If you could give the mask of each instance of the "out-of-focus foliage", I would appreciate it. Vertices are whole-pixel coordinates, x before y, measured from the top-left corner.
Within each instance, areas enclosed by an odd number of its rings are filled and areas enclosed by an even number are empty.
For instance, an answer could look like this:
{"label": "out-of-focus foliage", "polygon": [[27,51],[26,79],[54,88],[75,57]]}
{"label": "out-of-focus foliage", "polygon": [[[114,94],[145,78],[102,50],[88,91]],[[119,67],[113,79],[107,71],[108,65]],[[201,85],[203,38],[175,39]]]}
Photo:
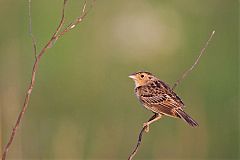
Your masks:
{"label": "out-of-focus foliage", "polygon": [[[9,152],[9,159],[111,159],[118,160],[127,158],[136,143],[138,133],[143,124],[152,114],[139,105],[133,93],[134,84],[127,76],[133,72],[141,70],[150,71],[171,85],[193,63],[211,32],[216,29],[216,34],[196,68],[176,89],[179,95],[184,101],[186,105],[186,110],[201,126],[193,129],[180,120],[166,117],[151,125],[149,133],[144,135],[143,143],[135,159],[203,159],[207,160],[224,159],[238,159],[239,126],[238,63],[238,2],[222,0],[201,1],[183,0],[162,1],[156,0],[126,0],[118,1],[102,0],[96,2],[94,7],[83,23],[60,39],[53,48],[49,49],[41,60],[36,82],[27,112],[22,122],[21,127]],[[0,95],[0,110],[1,120],[0,143],[1,149],[6,143],[23,101],[26,89],[30,79],[34,56],[30,38],[28,34],[28,1],[2,0],[0,4]],[[62,0],[32,1],[32,14],[33,32],[37,40],[39,50],[50,37],[60,19]],[[70,0],[66,12],[67,22],[71,22],[80,13],[83,1]]]}

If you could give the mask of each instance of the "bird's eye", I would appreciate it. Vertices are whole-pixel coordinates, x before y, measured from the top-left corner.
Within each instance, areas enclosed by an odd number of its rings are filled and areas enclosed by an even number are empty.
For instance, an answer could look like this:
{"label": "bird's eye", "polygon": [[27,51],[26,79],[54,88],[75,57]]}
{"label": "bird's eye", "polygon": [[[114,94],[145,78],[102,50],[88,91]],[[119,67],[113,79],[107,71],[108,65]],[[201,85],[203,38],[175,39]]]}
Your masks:
{"label": "bird's eye", "polygon": [[145,77],[143,76],[145,75],[141,75],[141,78]]}

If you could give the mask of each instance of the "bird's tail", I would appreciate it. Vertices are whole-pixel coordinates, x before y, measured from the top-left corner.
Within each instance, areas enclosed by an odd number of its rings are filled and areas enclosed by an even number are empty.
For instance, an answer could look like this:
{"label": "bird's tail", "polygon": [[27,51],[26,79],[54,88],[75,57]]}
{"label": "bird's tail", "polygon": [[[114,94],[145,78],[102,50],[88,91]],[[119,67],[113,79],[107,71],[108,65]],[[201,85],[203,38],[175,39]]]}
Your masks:
{"label": "bird's tail", "polygon": [[198,126],[198,123],[192,119],[189,115],[182,110],[179,109],[177,110],[176,111],[181,118],[191,126],[194,127]]}

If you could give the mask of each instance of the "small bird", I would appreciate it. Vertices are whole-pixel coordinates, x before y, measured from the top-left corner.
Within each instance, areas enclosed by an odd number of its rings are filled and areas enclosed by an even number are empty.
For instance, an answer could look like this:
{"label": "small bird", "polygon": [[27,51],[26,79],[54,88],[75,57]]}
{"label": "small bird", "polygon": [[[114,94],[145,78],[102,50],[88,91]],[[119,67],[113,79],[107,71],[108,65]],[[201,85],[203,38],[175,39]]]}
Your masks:
{"label": "small bird", "polygon": [[135,84],[135,93],[140,102],[141,102],[146,109],[151,110],[154,114],[147,122],[143,124],[143,128],[144,126],[147,133],[149,130],[149,125],[154,122],[158,120],[164,115],[172,117],[177,118],[183,119],[186,122],[191,126],[194,127],[198,126],[198,123],[191,118],[188,114],[184,112],[183,108],[185,107],[183,102],[171,88],[165,83],[159,79],[149,72],[140,72],[142,71],[131,74],[129,77],[134,80]]}

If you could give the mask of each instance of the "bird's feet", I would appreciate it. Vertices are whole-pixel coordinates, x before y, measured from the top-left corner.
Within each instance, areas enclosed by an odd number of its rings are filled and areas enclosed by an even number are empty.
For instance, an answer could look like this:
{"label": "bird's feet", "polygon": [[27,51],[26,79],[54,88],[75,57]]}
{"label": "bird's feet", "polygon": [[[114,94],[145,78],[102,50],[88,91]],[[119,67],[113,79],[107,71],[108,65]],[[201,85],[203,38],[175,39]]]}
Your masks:
{"label": "bird's feet", "polygon": [[149,132],[149,123],[147,122],[145,123],[143,123],[143,127],[145,128],[145,132]]}

